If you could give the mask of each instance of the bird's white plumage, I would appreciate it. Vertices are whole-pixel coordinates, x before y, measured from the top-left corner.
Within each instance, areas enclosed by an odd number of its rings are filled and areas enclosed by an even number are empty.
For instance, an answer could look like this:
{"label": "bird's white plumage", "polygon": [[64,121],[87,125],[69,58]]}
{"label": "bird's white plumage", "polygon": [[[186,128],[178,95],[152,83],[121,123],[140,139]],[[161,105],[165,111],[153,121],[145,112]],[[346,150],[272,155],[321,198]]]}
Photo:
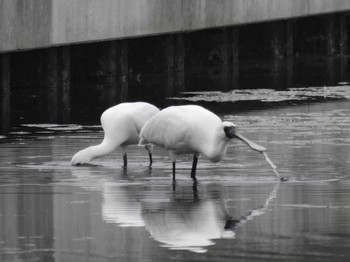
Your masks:
{"label": "bird's white plumage", "polygon": [[115,150],[118,146],[122,147],[123,153],[126,153],[126,146],[139,143],[139,133],[146,121],[152,118],[155,114],[159,112],[158,108],[148,103],[142,102],[135,102],[133,103],[122,103],[112,107],[103,112],[101,116],[101,124],[104,131],[104,138],[101,144],[95,146],[91,146],[76,153],[71,160],[71,165],[84,164],[88,163],[97,158],[108,154]]}
{"label": "bird's white plumage", "polygon": [[196,155],[202,154],[211,161],[216,162],[222,160],[226,153],[227,144],[231,140],[225,135],[224,126],[234,126],[234,124],[229,122],[223,122],[217,115],[202,107],[194,105],[187,105],[185,106],[175,106],[164,109],[157,114],[150,120],[145,125],[142,129],[140,135],[140,144],[145,145],[149,143],[157,145],[166,148],[169,152],[171,158],[175,161],[177,154],[192,153]]}

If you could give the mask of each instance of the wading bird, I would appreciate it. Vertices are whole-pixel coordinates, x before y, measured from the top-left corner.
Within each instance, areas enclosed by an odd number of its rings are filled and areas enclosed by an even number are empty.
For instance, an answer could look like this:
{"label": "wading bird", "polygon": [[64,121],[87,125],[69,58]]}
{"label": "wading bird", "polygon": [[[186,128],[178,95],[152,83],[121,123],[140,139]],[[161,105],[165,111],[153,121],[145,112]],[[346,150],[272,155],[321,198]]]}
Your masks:
{"label": "wading bird", "polygon": [[[71,160],[71,165],[86,164],[99,157],[105,156],[115,150],[119,146],[121,147],[123,155],[124,167],[127,167],[127,154],[126,149],[128,145],[138,144],[139,140],[139,133],[145,122],[152,118],[155,114],[159,112],[158,108],[148,103],[142,102],[135,102],[133,103],[122,103],[112,107],[103,112],[101,116],[101,124],[104,131],[104,138],[101,144],[88,147],[76,153]],[[150,167],[152,164],[152,145],[146,145],[145,147],[149,154],[150,162]]]}
{"label": "wading bird", "polygon": [[259,152],[265,151],[265,148],[247,139],[238,133],[234,124],[230,122],[224,122],[216,115],[210,111],[200,106],[194,105],[187,105],[183,106],[174,106],[163,109],[144,125],[140,133],[140,141],[139,145],[145,145],[154,144],[165,148],[168,152],[173,165],[173,180],[175,180],[175,166],[177,155],[182,154],[194,154],[191,175],[192,179],[196,180],[196,168],[199,155],[203,155],[212,162],[217,162],[221,160],[225,157],[228,144],[232,138],[240,139],[253,149]]}

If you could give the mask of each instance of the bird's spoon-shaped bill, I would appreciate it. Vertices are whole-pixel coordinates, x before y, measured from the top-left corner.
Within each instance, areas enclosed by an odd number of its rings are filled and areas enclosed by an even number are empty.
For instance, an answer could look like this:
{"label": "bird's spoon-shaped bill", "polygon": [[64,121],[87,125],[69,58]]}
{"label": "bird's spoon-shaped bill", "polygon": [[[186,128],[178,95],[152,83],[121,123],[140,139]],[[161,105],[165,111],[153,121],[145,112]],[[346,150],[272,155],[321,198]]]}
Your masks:
{"label": "bird's spoon-shaped bill", "polygon": [[235,133],[235,136],[239,139],[246,143],[248,146],[254,150],[255,150],[261,153],[267,150],[266,149],[266,148],[255,143],[246,138],[240,134],[239,133]]}
{"label": "bird's spoon-shaped bill", "polygon": [[259,145],[251,141],[240,134],[239,133],[235,133],[235,136],[239,139],[246,143],[250,147],[254,150],[255,150],[263,154],[264,155],[266,160],[270,165],[277,177],[278,178],[279,178],[281,182],[288,181],[288,178],[282,177],[280,177],[280,175],[277,171],[277,167],[272,162],[264,151],[266,151],[266,148]]}

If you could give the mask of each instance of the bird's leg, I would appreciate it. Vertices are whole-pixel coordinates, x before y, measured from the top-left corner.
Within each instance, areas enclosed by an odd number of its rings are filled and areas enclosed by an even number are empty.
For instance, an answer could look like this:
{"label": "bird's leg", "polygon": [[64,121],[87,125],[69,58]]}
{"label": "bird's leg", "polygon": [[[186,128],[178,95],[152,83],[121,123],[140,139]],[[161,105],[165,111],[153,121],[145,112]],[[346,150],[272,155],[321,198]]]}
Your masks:
{"label": "bird's leg", "polygon": [[123,154],[123,163],[124,161],[123,168],[126,169],[127,167],[127,154],[125,154],[127,153]]}
{"label": "bird's leg", "polygon": [[169,157],[172,162],[173,179],[173,181],[175,181],[175,177],[176,163],[176,154],[171,150],[169,150],[168,153],[169,153]]}
{"label": "bird's leg", "polygon": [[173,177],[173,181],[175,181],[175,162],[172,163]]}
{"label": "bird's leg", "polygon": [[123,168],[126,169],[127,167],[127,155],[126,146],[121,146],[121,148],[123,156]]}
{"label": "bird's leg", "polygon": [[194,180],[196,180],[196,168],[198,160],[198,157],[195,155],[194,154],[192,167],[191,174],[191,178]]}
{"label": "bird's leg", "polygon": [[153,154],[149,153],[149,159],[150,163],[149,164],[149,168],[151,168],[153,163],[152,155]]}
{"label": "bird's leg", "polygon": [[147,144],[146,146],[145,144],[145,148],[148,152],[149,154],[149,159],[150,163],[149,164],[149,168],[151,168],[153,163],[152,153],[153,145],[149,144]]}

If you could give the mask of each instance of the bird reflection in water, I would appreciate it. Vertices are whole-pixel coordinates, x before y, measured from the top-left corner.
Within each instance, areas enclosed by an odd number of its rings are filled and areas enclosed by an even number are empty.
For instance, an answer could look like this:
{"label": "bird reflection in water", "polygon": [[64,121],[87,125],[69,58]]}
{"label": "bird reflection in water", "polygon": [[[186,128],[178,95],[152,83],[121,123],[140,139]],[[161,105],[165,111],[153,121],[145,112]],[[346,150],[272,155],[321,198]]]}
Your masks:
{"label": "bird reflection in water", "polygon": [[164,247],[175,250],[186,250],[198,253],[207,253],[208,247],[215,244],[214,240],[224,238],[235,238],[237,228],[257,216],[264,214],[270,204],[276,197],[280,182],[276,184],[263,204],[259,207],[251,211],[247,211],[247,215],[236,218],[228,212],[220,191],[211,190],[207,187],[201,186],[200,191],[206,191],[200,194],[198,185],[195,181],[192,187],[186,186],[177,186],[173,185],[173,190],[152,192],[148,191],[144,191],[137,186],[124,186],[119,184],[105,183],[103,210],[103,217],[106,222],[111,223],[116,223],[122,227],[144,227],[150,234],[153,239],[160,243]]}
{"label": "bird reflection in water", "polygon": [[212,192],[207,197],[200,199],[198,195],[197,185],[193,185],[193,197],[191,198],[188,193],[188,188],[180,188],[186,192],[179,192],[175,191],[168,202],[155,204],[150,202],[142,202],[142,213],[145,223],[145,227],[151,235],[153,239],[161,243],[162,246],[171,249],[189,250],[195,252],[202,253],[207,251],[206,247],[216,244],[213,240],[225,237],[229,237],[233,238],[235,234],[234,227],[225,227],[229,224],[228,221],[233,221],[227,213],[224,207],[222,200],[217,192]]}
{"label": "bird reflection in water", "polygon": [[108,223],[116,223],[122,227],[140,227],[144,226],[144,221],[142,217],[141,210],[141,203],[138,195],[139,191],[139,187],[131,186],[125,186],[111,182],[104,183],[104,189],[103,196],[104,200],[102,208],[102,213],[104,221]]}

